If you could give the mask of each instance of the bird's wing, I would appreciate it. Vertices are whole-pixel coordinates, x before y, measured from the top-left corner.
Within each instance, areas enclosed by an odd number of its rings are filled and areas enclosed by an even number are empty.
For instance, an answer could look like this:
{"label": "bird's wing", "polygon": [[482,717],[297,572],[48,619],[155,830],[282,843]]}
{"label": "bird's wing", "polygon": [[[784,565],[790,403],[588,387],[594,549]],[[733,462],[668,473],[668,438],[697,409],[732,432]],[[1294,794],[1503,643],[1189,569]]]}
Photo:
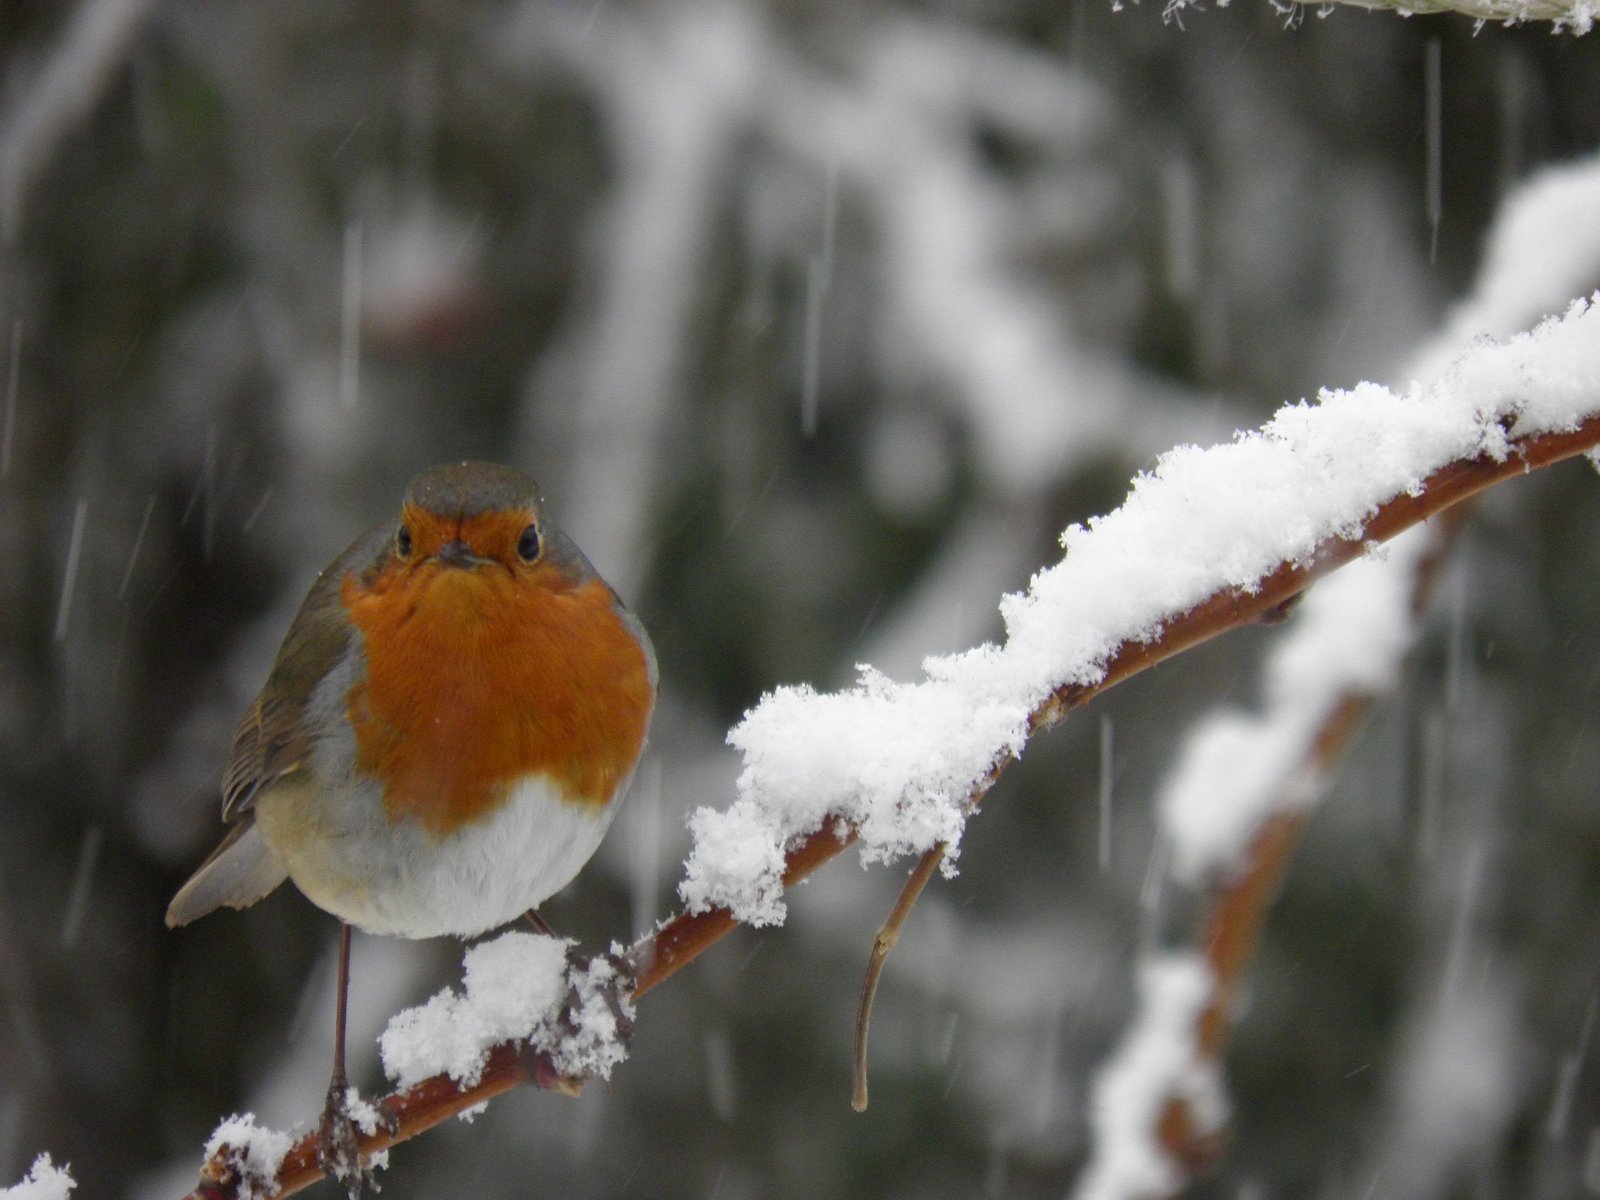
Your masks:
{"label": "bird's wing", "polygon": [[317,578],[290,627],[264,687],[237,729],[223,781],[223,818],[230,822],[251,810],[261,793],[304,768],[314,747],[315,732],[307,722],[307,709],[318,686],[348,651],[353,632],[339,596],[342,583],[349,571],[369,569],[378,561],[393,538],[393,522],[371,528]]}
{"label": "bird's wing", "polygon": [[258,795],[287,776],[301,769],[311,746],[310,734],[303,721],[302,707],[290,698],[273,695],[265,689],[248,711],[235,734],[231,755],[222,782],[224,821],[233,821],[247,814],[253,807]]}

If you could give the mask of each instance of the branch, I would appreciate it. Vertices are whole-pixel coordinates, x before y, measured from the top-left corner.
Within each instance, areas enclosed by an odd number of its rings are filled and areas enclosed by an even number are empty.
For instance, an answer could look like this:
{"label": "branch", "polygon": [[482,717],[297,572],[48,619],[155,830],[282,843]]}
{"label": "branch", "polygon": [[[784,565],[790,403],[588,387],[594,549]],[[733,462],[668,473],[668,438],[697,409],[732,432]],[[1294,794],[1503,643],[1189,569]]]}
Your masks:
{"label": "branch", "polygon": [[1074,708],[1140,672],[1217,635],[1270,616],[1320,577],[1364,554],[1371,544],[1384,542],[1503,481],[1585,453],[1600,444],[1600,415],[1593,415],[1572,430],[1541,434],[1512,441],[1504,461],[1482,456],[1449,464],[1430,475],[1415,493],[1401,493],[1379,507],[1358,538],[1332,538],[1318,546],[1309,564],[1284,563],[1269,574],[1252,594],[1231,588],[1220,591],[1167,624],[1162,637],[1150,643],[1125,643],[1112,657],[1104,679],[1092,685],[1069,685],[1057,690],[1033,716],[1033,731],[1053,727]]}
{"label": "branch", "polygon": [[[635,999],[642,996],[698,957],[740,924],[727,908],[715,907],[698,912],[684,912],[660,926],[655,934],[642,940],[632,951],[636,972]],[[787,854],[782,885],[787,890],[855,842],[857,834],[853,829],[826,826],[799,841]]]}
{"label": "branch", "polygon": [[1556,31],[1567,29],[1580,36],[1589,32],[1600,8],[1583,0],[1292,0],[1304,7],[1326,8],[1335,3],[1372,10],[1386,9],[1404,16],[1452,13],[1468,17],[1481,22],[1492,21],[1511,25],[1526,22],[1550,22]]}
{"label": "branch", "polygon": [[[1335,537],[1322,542],[1304,563],[1283,562],[1252,591],[1228,587],[1165,622],[1160,636],[1146,642],[1128,641],[1114,651],[1099,682],[1066,684],[1053,691],[1030,715],[1030,735],[1052,727],[1093,697],[1180,652],[1227,631],[1269,616],[1318,578],[1367,552],[1371,543],[1384,541],[1507,479],[1562,461],[1600,446],[1600,414],[1569,430],[1513,439],[1503,460],[1483,455],[1449,464],[1432,473],[1413,493],[1402,493],[1380,505],[1357,537]],[[393,1133],[383,1128],[360,1139],[363,1158],[406,1140],[463,1111],[518,1086],[534,1085],[575,1095],[584,1087],[584,1079],[563,1077],[528,1057],[518,1042],[496,1046],[480,1079],[468,1088],[439,1075],[375,1102],[396,1120]],[[726,908],[677,915],[636,946],[631,954],[638,972],[633,995],[641,997],[704,953],[739,924]],[[788,888],[846,849],[856,838],[855,830],[826,821],[821,829],[797,841],[786,854],[783,883]],[[276,1190],[256,1195],[288,1196],[323,1176],[315,1161],[315,1136],[309,1133],[292,1146],[276,1176]],[[232,1168],[214,1158],[190,1200],[232,1200],[240,1195]],[[1273,848],[1285,830],[1261,848],[1262,886],[1268,889],[1283,853]],[[1014,756],[1004,754],[966,800],[975,809]]]}
{"label": "branch", "polygon": [[910,874],[891,911],[875,937],[859,999],[855,1025],[852,1106],[859,1113],[868,1106],[868,1044],[871,1015],[886,958],[897,942],[904,923],[933,873],[939,867],[947,849],[941,842],[925,853]]}
{"label": "branch", "polygon": [[[1553,32],[1569,31],[1578,37],[1589,33],[1600,14],[1600,5],[1593,0],[1269,0],[1280,13],[1288,13],[1294,21],[1308,8],[1327,12],[1337,5],[1372,10],[1388,10],[1406,17],[1421,15],[1454,14],[1470,18],[1480,23],[1499,22],[1509,26],[1529,22],[1549,22]],[[1168,0],[1162,14],[1164,20],[1181,22],[1184,10],[1204,7],[1204,0]]]}
{"label": "branch", "polygon": [[[543,1055],[530,1054],[523,1043],[503,1043],[493,1048],[477,1082],[468,1088],[447,1076],[434,1076],[410,1088],[384,1097],[373,1104],[388,1120],[379,1123],[375,1132],[359,1138],[359,1153],[364,1164],[391,1147],[514,1088],[530,1085],[575,1096],[582,1091],[584,1080],[563,1078]],[[282,1197],[297,1193],[326,1176],[317,1159],[317,1139],[314,1131],[296,1140],[283,1157],[270,1191],[245,1183],[237,1156],[245,1147],[223,1145],[202,1165],[200,1183],[185,1200],[239,1200],[243,1197]]]}

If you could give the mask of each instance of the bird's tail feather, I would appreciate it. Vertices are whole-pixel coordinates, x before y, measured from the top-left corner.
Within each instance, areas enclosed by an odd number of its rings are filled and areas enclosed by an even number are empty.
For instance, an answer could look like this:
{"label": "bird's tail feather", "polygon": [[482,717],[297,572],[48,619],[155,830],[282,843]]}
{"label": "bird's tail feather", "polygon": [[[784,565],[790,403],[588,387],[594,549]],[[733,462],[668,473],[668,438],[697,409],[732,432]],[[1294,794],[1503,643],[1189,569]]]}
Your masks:
{"label": "bird's tail feather", "polygon": [[246,813],[230,830],[223,841],[179,891],[166,912],[166,924],[170,927],[182,926],[222,906],[244,908],[263,898],[287,878],[287,872],[263,840],[251,813]]}

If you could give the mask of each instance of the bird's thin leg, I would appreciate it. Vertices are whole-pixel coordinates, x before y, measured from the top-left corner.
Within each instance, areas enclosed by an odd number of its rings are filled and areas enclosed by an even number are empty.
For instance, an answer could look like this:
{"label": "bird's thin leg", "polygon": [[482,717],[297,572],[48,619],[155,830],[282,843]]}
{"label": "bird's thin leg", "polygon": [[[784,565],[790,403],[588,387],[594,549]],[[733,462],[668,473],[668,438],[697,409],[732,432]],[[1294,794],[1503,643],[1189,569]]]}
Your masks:
{"label": "bird's thin leg", "polygon": [[349,1196],[354,1200],[361,1195],[362,1175],[359,1151],[359,1132],[351,1114],[345,1050],[350,964],[351,928],[348,923],[341,923],[336,1005],[333,1068],[323,1116],[318,1131],[318,1161],[328,1174],[346,1184]]}
{"label": "bird's thin leg", "polygon": [[535,909],[531,908],[525,913],[525,920],[538,932],[546,936],[553,937],[558,937],[552,928]]}
{"label": "bird's thin leg", "polygon": [[351,938],[351,925],[341,922],[335,1022],[333,1071],[330,1090],[335,1086],[342,1092],[347,1085],[345,1049],[349,983]]}

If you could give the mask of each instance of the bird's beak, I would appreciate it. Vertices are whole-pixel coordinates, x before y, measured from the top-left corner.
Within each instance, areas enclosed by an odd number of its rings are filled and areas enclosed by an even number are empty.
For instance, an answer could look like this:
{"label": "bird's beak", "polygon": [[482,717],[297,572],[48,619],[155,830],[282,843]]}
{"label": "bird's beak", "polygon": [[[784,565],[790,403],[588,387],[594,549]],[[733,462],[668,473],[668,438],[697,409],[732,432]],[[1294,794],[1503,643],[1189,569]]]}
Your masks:
{"label": "bird's beak", "polygon": [[454,567],[472,567],[484,561],[474,554],[469,544],[461,540],[457,539],[445,543],[435,556],[442,565]]}

